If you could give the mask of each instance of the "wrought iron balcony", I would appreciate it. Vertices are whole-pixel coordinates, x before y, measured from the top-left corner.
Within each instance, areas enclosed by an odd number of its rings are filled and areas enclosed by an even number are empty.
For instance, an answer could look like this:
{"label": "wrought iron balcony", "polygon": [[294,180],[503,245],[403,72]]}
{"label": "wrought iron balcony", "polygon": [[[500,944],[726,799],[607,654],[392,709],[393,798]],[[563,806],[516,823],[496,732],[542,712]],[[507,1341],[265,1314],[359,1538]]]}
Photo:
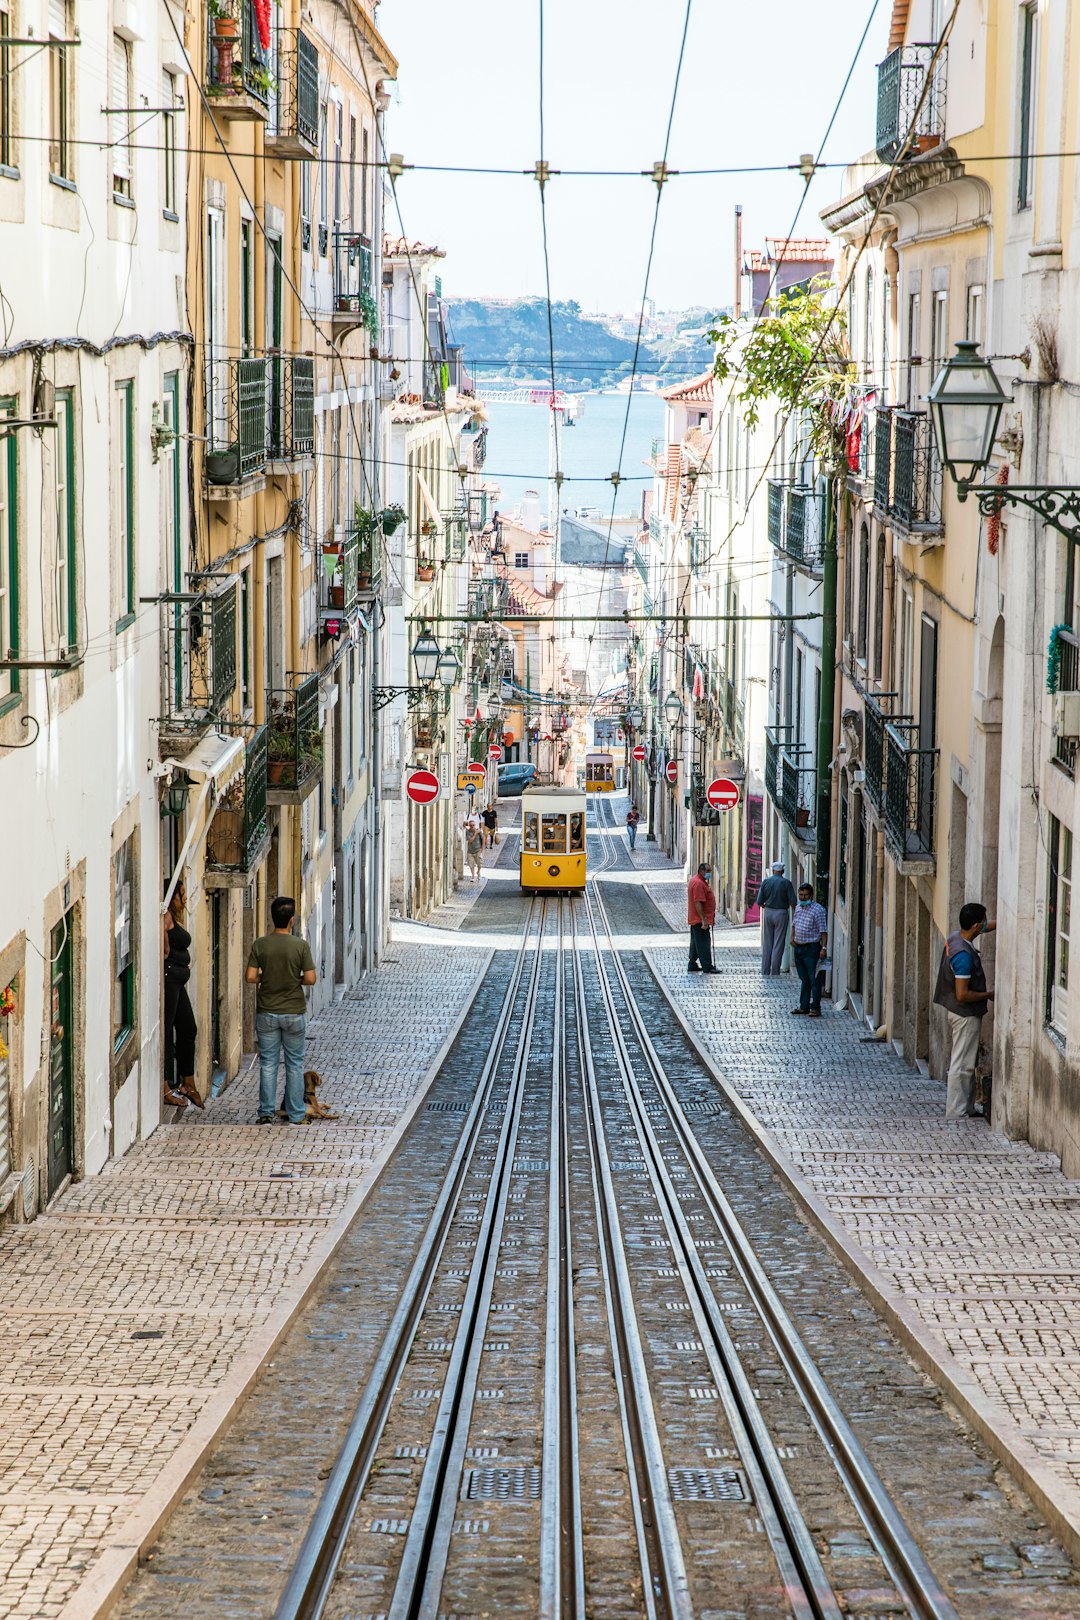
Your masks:
{"label": "wrought iron balcony", "polygon": [[464,505],[443,513],[444,527],[444,554],[447,561],[461,561],[465,556],[468,544],[469,520],[468,507]]}
{"label": "wrought iron balcony", "polygon": [[163,727],[174,730],[199,729],[225,717],[230,710],[237,685],[237,577],[230,575],[203,593],[169,595],[162,603],[164,700]]}
{"label": "wrought iron balcony", "polygon": [[893,694],[881,694],[878,698],[867,694],[865,698],[864,715],[864,793],[875,811],[880,815],[883,811],[885,791],[885,732],[889,717],[887,710],[893,699]]}
{"label": "wrought iron balcony", "polygon": [[503,579],[481,579],[474,582],[470,590],[469,607],[470,617],[499,616],[505,613],[509,600],[509,591],[507,582]]}
{"label": "wrought iron balcony", "polygon": [[811,840],[814,836],[814,826],[816,818],[816,770],[810,762],[812,758],[811,750],[789,746],[780,749],[780,812],[785,823],[800,839]]}
{"label": "wrought iron balcony", "polygon": [[[1059,629],[1056,633],[1056,642],[1059,652],[1057,690],[1059,694],[1080,693],[1080,640],[1073,632]],[[1074,774],[1080,746],[1080,738],[1065,732],[1055,732],[1053,760],[1070,774]]]}
{"label": "wrought iron balcony", "polygon": [[822,551],[822,501],[816,490],[810,486],[793,484],[785,480],[769,479],[768,518],[769,538],[774,547],[783,552],[800,567],[812,572],[820,570]]}
{"label": "wrought iron balcony", "polygon": [[267,801],[271,804],[300,803],[316,788],[323,757],[323,737],[319,722],[319,676],[316,672],[302,679],[292,688],[271,690],[267,693],[269,718],[267,746]]}
{"label": "wrought iron balcony", "polygon": [[928,412],[894,411],[892,500],[889,509],[894,526],[918,535],[923,542],[942,534],[942,472]]}
{"label": "wrought iron balcony", "polygon": [[231,782],[220,798],[207,832],[207,862],[205,881],[208,888],[246,886],[268,851],[270,842],[267,818],[267,726],[237,728],[245,736],[245,761],[243,774]]}
{"label": "wrought iron balcony", "polygon": [[446,385],[444,378],[445,367],[436,360],[429,359],[424,362],[423,377],[423,404],[428,407],[441,410],[445,402]]}
{"label": "wrought iron balcony", "polygon": [[487,424],[483,424],[479,428],[472,442],[472,469],[478,471],[482,469],[486,460],[488,434],[489,430]]}
{"label": "wrought iron balcony", "polygon": [[695,524],[687,530],[688,554],[688,560],[691,573],[700,574],[707,569],[709,560],[707,538],[705,531],[699,526]]}
{"label": "wrought iron balcony", "polygon": [[893,408],[881,408],[875,413],[874,434],[874,470],[873,493],[874,505],[882,517],[887,516],[890,506],[892,487]]}
{"label": "wrought iron balcony", "polygon": [[265,357],[247,357],[236,359],[213,359],[208,363],[206,408],[208,444],[205,466],[208,491],[212,498],[216,489],[231,499],[234,487],[262,473],[267,459],[270,413],[268,407],[268,362]]}
{"label": "wrought iron balcony", "polygon": [[335,232],[333,236],[334,304],[334,328],[365,326],[373,342],[377,336],[378,314],[373,295],[373,258],[370,238],[358,232]]}
{"label": "wrought iron balcony", "polygon": [[268,459],[272,462],[291,462],[311,457],[314,453],[314,362],[312,358],[275,356],[268,359]]}
{"label": "wrought iron balcony", "polygon": [[338,530],[334,540],[325,542],[322,549],[322,567],[320,602],[320,618],[322,623],[347,618],[354,613],[359,604],[359,572],[360,538],[357,530],[353,528],[348,530]]}
{"label": "wrought iron balcony", "polygon": [[277,88],[271,104],[271,120],[264,139],[267,150],[279,154],[302,157],[316,157],[318,150],[319,99],[319,60],[317,48],[301,30],[278,29]]}
{"label": "wrought iron balcony", "polygon": [[912,156],[938,145],[944,140],[945,123],[947,47],[942,48],[935,66],[931,66],[937,46],[929,43],[913,43],[896,48],[879,64],[876,141],[877,154],[882,163],[893,163],[911,136],[908,155]]}
{"label": "wrought iron balcony", "polygon": [[258,36],[254,7],[249,0],[216,0],[215,15],[207,15],[206,91],[216,114],[229,119],[266,120],[275,83],[271,68],[270,48],[263,48]]}
{"label": "wrought iron balcony", "polygon": [[887,847],[902,871],[909,873],[933,871],[934,867],[934,820],[938,750],[920,748],[920,727],[911,720],[895,719],[886,723],[885,802],[884,822]]}

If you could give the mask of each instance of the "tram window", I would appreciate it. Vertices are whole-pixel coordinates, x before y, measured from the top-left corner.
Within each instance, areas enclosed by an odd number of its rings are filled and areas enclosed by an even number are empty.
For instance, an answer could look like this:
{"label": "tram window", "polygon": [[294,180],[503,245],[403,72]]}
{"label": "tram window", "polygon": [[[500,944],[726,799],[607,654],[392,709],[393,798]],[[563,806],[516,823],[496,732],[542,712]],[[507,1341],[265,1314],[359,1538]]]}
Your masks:
{"label": "tram window", "polygon": [[585,849],[584,837],[584,815],[580,812],[570,814],[570,852],[579,852]]}
{"label": "tram window", "polygon": [[538,815],[534,812],[525,814],[525,821],[523,843],[523,848],[528,851],[536,851],[538,847]]}
{"label": "tram window", "polygon": [[560,813],[542,816],[542,847],[545,854],[566,852],[566,834],[565,817]]}

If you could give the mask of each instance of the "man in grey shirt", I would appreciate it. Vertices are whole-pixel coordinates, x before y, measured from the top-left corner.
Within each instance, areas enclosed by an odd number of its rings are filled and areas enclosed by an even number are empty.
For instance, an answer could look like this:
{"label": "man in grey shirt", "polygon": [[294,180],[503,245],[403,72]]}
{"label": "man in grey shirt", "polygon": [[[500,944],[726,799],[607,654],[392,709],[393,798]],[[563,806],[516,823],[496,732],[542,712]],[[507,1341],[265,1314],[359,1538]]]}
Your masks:
{"label": "man in grey shirt", "polygon": [[770,876],[765,879],[759,889],[756,902],[761,911],[762,971],[763,976],[779,976],[791,912],[798,900],[793,884],[784,874],[784,863],[778,859],[772,863]]}

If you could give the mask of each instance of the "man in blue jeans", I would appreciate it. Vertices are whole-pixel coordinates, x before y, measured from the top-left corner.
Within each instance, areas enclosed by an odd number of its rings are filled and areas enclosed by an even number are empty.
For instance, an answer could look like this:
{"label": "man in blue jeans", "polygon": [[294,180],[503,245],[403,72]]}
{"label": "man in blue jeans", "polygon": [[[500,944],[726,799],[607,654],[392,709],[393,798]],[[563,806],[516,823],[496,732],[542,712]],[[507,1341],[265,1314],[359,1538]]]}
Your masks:
{"label": "man in blue jeans", "polygon": [[818,976],[822,961],[827,955],[827,914],[824,908],[814,900],[812,886],[805,883],[798,888],[798,903],[794,912],[791,937],[795,964],[800,980],[800,1005],[792,1009],[793,1015],[806,1015],[816,1019],[820,1017],[821,988]]}
{"label": "man in blue jeans", "polygon": [[285,1111],[291,1124],[306,1124],[303,1075],[307,1017],[305,988],[316,984],[316,971],[308,942],[291,934],[296,909],[292,897],[279,896],[272,901],[270,909],[273,931],[253,941],[245,976],[247,984],[257,984],[256,1009],[256,1034],[260,1063],[259,1125],[274,1123],[279,1060],[283,1052],[285,1065]]}

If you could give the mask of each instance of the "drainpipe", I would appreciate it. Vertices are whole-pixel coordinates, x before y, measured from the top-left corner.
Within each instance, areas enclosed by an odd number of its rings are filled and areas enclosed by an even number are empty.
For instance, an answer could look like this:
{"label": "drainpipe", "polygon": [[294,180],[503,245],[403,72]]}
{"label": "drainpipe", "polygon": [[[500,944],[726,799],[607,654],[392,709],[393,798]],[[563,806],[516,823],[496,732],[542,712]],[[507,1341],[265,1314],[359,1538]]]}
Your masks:
{"label": "drainpipe", "polygon": [[826,527],[823,560],[821,662],[821,682],[816,761],[817,773],[816,872],[818,901],[828,907],[831,832],[832,782],[830,767],[834,754],[835,732],[837,564],[837,518],[836,505],[839,487],[835,477],[829,477],[826,488]]}

